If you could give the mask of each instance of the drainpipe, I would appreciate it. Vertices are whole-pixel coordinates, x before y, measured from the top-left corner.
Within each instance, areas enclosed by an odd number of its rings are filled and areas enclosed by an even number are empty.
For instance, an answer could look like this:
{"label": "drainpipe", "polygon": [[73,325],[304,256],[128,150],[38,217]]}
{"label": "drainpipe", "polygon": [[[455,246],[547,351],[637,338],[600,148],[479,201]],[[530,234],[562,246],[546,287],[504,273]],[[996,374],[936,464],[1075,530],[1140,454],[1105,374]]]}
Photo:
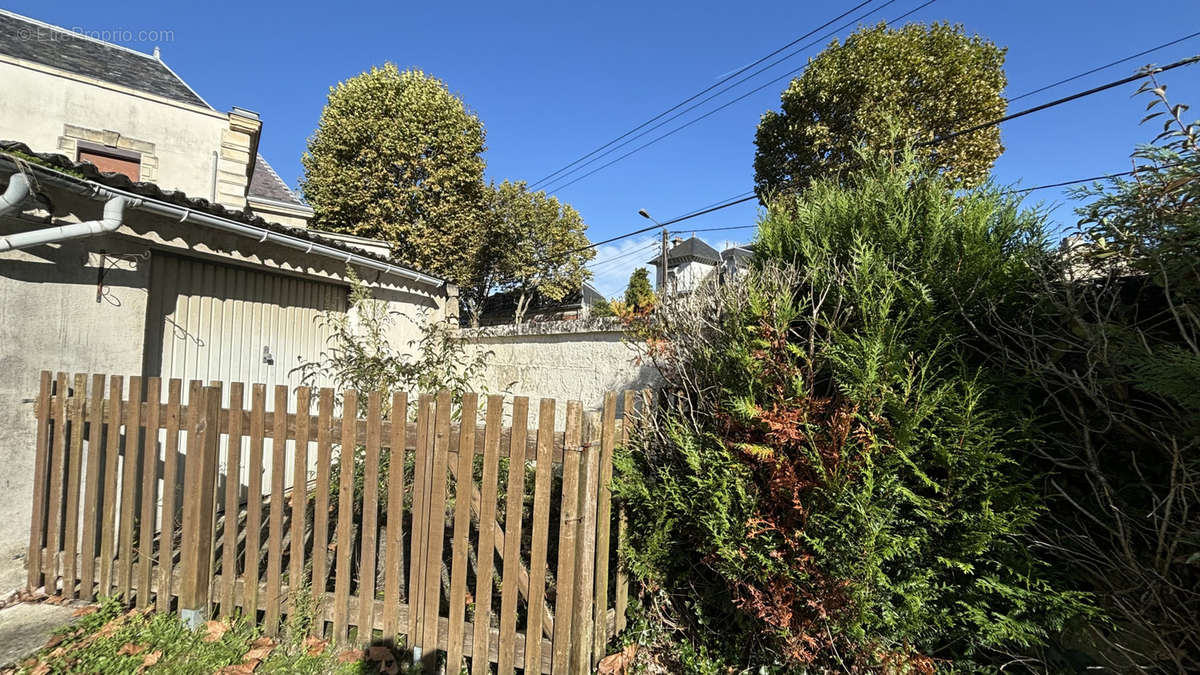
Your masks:
{"label": "drainpipe", "polygon": [[102,219],[18,233],[0,238],[0,252],[15,249],[19,249],[72,239],[94,236],[115,231],[122,225],[124,210],[127,200],[123,197],[114,197],[105,202]]}
{"label": "drainpipe", "polygon": [[30,194],[30,188],[27,177],[20,173],[15,173],[10,176],[5,193],[0,196],[0,216],[5,215],[12,211],[16,210],[21,204]]}

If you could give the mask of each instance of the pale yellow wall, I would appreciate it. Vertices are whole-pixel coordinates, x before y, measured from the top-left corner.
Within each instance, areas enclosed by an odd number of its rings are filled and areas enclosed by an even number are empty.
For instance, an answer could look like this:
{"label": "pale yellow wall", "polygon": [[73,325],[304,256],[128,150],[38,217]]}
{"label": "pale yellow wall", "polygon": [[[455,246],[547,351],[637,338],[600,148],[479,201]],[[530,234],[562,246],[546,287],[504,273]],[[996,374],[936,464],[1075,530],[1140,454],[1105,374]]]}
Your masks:
{"label": "pale yellow wall", "polygon": [[224,114],[124,89],[117,86],[54,73],[40,66],[18,64],[8,57],[0,57],[0,81],[5,89],[0,101],[0,139],[24,142],[35,151],[67,154],[75,160],[74,146],[63,142],[65,125],[88,129],[111,131],[123,137],[153,144],[156,164],[150,175],[142,177],[166,189],[179,189],[194,197],[210,198],[213,185],[213,153],[222,151],[223,134],[229,137],[229,117]]}

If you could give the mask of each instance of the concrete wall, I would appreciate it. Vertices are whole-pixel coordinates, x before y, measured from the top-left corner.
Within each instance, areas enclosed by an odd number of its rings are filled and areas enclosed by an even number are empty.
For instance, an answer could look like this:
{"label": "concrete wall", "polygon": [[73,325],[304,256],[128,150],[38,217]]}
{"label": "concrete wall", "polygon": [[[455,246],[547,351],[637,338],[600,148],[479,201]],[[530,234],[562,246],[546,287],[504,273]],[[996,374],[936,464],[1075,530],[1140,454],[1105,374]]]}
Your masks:
{"label": "concrete wall", "polygon": [[168,189],[179,189],[193,197],[210,198],[213,192],[214,161],[219,165],[218,202],[238,207],[245,204],[246,164],[258,120],[231,120],[229,115],[104,83],[4,57],[0,59],[0,82],[4,82],[4,95],[0,97],[0,139],[22,141],[36,151],[62,153],[74,160],[79,139],[141,152],[141,179]]}
{"label": "concrete wall", "polygon": [[[504,392],[536,398],[554,398],[560,400],[555,415],[560,426],[565,418],[565,400],[580,400],[586,410],[599,409],[606,391],[653,387],[657,382],[657,373],[651,366],[640,364],[632,347],[625,343],[619,321],[612,319],[585,319],[570,321],[532,323],[462,330],[462,334],[469,344],[472,353],[493,352],[479,383],[492,393]],[[537,421],[537,402],[531,400],[531,424]]]}

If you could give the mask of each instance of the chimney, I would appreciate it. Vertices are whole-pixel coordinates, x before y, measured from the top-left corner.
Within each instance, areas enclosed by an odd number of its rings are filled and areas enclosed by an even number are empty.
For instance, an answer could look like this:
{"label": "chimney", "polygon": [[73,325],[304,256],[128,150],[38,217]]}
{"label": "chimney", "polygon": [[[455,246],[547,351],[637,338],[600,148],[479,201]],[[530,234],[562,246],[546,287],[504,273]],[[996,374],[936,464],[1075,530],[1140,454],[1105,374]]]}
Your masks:
{"label": "chimney", "polygon": [[678,236],[676,236],[671,239],[672,247],[678,246],[683,243],[684,239]]}
{"label": "chimney", "polygon": [[215,174],[215,189],[216,201],[225,206],[239,210],[245,207],[249,186],[250,178],[254,170],[261,131],[261,121],[257,112],[235,107],[228,113],[229,125],[227,129],[223,130]]}

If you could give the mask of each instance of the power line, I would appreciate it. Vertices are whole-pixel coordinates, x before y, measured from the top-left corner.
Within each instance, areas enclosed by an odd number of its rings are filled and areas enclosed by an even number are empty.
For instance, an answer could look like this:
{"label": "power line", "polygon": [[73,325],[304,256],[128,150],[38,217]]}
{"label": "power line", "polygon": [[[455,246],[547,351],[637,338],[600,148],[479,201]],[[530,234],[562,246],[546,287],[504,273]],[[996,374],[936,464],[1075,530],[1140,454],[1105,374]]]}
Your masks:
{"label": "power line", "polygon": [[[803,70],[802,66],[743,94],[707,113],[647,142],[631,151],[591,171],[568,182],[557,186],[552,190],[561,190],[598,172],[646,148],[698,122],[725,108],[750,96],[781,80],[786,79]],[[1084,77],[1086,76],[1128,61],[1199,36],[1200,32],[1196,32],[1169,42],[1158,45],[1121,59],[1103,65],[1031,91],[1007,100],[1010,102],[1018,100]],[[658,128],[715,97],[714,95],[661,123],[602,154],[601,157],[645,135],[654,129]],[[927,6],[937,0],[929,0],[923,4],[892,20],[888,23],[897,23],[913,13]],[[803,51],[826,38],[822,38],[797,51]],[[600,158],[598,157],[578,168],[592,163]],[[843,25],[833,33],[839,32],[847,26]],[[1119,82],[1108,86],[1118,86],[1125,82]],[[730,88],[726,88],[717,94],[723,93]],[[567,177],[563,175],[559,180]],[[864,18],[860,17],[855,22]]]}
{"label": "power line", "polygon": [[[1083,98],[1151,75],[1200,62],[1200,55],[1189,57],[1164,66],[1140,70],[1137,74],[1043,104],[960,130],[918,145],[918,147],[925,147],[937,144],[965,134],[971,133],[1027,115]],[[757,198],[754,194],[750,196],[734,200],[628,233],[607,239],[578,250],[583,250],[606,243],[619,240],[671,224],[679,222],[727,208]],[[1056,186],[1038,186],[1027,191],[1030,191]],[[1077,182],[1086,182],[1088,178]]]}
{"label": "power line", "polygon": [[1200,62],[1200,54],[1189,58],[1180,60],[1165,66],[1140,70],[1136,74],[1030,108],[950,133],[916,145],[916,147],[925,147],[937,144],[1021,117],[1060,105],[1153,75]]}
{"label": "power line", "polygon": [[[648,147],[689,127],[738,102],[802,71],[807,66],[801,66],[742,94],[719,106],[661,135],[654,138],[584,174],[556,186],[543,188],[547,191],[559,191],[584,179]],[[864,14],[802,47],[797,53],[816,45],[857,23],[876,10],[872,10]],[[697,104],[614,148],[600,156],[606,155],[676,118],[701,105]],[[887,23],[893,24],[938,0],[927,0],[923,3]],[[601,158],[596,158],[568,173],[574,173]],[[569,177],[565,174],[551,182],[557,182]],[[714,99],[715,95],[700,103]],[[888,5],[896,0],[889,0]],[[728,88],[717,94],[728,91]]]}
{"label": "power line", "polygon": [[1026,193],[1038,190],[1053,188],[1110,179],[1132,175],[1149,171],[1156,171],[1168,169],[1180,166],[1186,164],[1185,161],[1157,166],[1145,166],[1122,172],[1071,180],[1025,188],[1011,190],[1012,193]]}
{"label": "power line", "polygon": [[727,75],[710,86],[675,105],[643,123],[555,171],[532,184],[534,186],[545,183],[552,178],[634,133],[710,91],[785,50],[838,20],[875,0],[865,0],[844,13],[757,60]]}
{"label": "power line", "polygon": [[1200,36],[1200,30],[1172,41],[1161,44],[1106,64],[1044,86],[1039,88],[1008,99],[1009,103],[1031,96],[1061,85],[1087,76],[1165,48],[1191,39]]}
{"label": "power line", "polygon": [[619,262],[630,257],[643,254],[659,246],[659,242],[655,241],[630,251],[614,255],[606,259],[585,265],[585,267],[593,271],[614,262]]}

